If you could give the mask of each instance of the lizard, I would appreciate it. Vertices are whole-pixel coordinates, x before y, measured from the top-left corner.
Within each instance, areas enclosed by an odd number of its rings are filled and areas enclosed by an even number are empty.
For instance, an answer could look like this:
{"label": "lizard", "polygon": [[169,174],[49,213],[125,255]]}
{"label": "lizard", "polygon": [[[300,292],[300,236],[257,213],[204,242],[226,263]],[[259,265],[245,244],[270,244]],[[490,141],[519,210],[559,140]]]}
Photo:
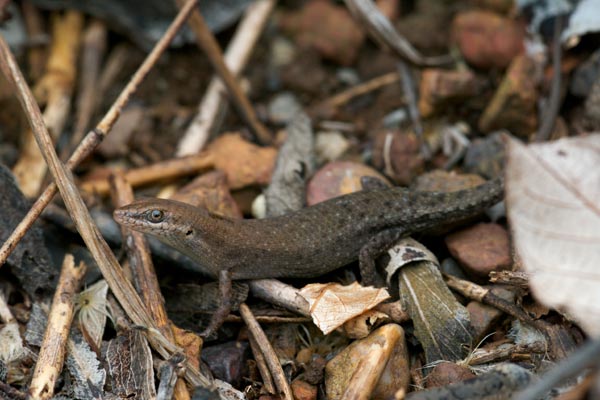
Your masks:
{"label": "lizard", "polygon": [[369,286],[375,280],[375,259],[402,237],[474,216],[501,200],[503,195],[503,179],[495,179],[473,188],[448,193],[413,191],[400,187],[368,189],[341,196],[277,217],[261,219],[236,219],[225,217],[191,205],[172,200],[148,198],[139,200],[115,210],[113,216],[118,223],[134,230],[150,234],[195,260],[201,269],[213,278],[218,278],[221,303],[202,336],[208,336],[220,326],[230,311],[232,280],[275,278],[311,278],[327,273],[358,259],[362,283]]}

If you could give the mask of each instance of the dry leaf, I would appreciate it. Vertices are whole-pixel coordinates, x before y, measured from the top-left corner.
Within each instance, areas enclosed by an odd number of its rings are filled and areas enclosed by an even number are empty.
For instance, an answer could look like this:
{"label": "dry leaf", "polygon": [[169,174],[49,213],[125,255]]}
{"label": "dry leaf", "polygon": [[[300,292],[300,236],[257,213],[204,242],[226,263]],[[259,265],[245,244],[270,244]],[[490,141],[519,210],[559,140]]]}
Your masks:
{"label": "dry leaf", "polygon": [[423,245],[411,238],[404,238],[388,251],[391,260],[386,267],[389,281],[394,273],[398,275],[400,297],[404,308],[410,316],[414,324],[414,333],[424,349],[427,363],[431,363],[438,360],[458,360],[464,357],[467,346],[471,345],[472,339],[469,313],[463,305],[458,302],[445,283],[438,268],[437,258]]}
{"label": "dry leaf", "polygon": [[309,284],[300,290],[300,295],[308,301],[310,308],[310,313],[314,323],[324,334],[328,334],[349,320],[374,307],[390,297],[389,293],[384,288],[364,287],[355,282],[352,285],[344,286],[337,284]]}
{"label": "dry leaf", "polygon": [[224,171],[226,174],[230,189],[239,189],[246,186],[253,185],[265,185],[269,183],[274,166],[277,153],[276,149],[272,147],[260,147],[245,140],[238,134],[222,134],[211,143],[207,150],[214,158],[214,162],[215,168]]}
{"label": "dry leaf", "polygon": [[524,268],[530,275],[530,284],[536,298],[547,306],[566,312],[574,318],[589,335],[600,336],[600,274],[598,270],[600,259],[600,133],[584,137],[564,139],[550,143],[526,146],[515,140],[509,140],[509,146],[506,185],[507,208],[515,246]]}

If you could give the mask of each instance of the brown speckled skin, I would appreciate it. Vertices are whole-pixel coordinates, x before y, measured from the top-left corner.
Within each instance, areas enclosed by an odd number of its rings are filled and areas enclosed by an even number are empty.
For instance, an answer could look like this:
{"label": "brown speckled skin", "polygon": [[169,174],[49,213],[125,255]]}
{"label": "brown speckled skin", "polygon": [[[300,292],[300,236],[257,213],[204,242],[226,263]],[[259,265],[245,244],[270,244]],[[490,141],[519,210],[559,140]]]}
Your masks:
{"label": "brown speckled skin", "polygon": [[[396,238],[476,215],[502,199],[503,187],[501,180],[494,180],[473,189],[449,193],[421,192],[412,192],[402,188],[367,190],[339,197],[281,217],[259,220],[237,220],[221,217],[183,203],[168,200],[150,199],[141,200],[116,210],[114,214],[116,221],[135,230],[151,234],[197,261],[205,271],[216,278],[221,270],[230,270],[232,279],[252,279],[286,277],[315,277],[331,271],[357,259],[362,248],[372,242],[372,238],[387,232],[393,233],[388,238]],[[148,216],[154,210],[163,211],[163,221],[159,223],[150,222]]]}

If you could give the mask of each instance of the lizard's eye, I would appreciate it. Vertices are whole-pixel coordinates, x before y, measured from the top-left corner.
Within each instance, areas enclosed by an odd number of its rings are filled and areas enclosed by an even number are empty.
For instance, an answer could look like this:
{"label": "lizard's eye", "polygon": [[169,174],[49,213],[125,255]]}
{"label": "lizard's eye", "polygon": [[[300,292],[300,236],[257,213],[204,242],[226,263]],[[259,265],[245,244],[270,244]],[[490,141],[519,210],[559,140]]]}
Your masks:
{"label": "lizard's eye", "polygon": [[155,210],[151,210],[147,215],[147,218],[150,222],[157,223],[162,221],[164,217],[164,215],[163,211],[157,209],[153,209]]}

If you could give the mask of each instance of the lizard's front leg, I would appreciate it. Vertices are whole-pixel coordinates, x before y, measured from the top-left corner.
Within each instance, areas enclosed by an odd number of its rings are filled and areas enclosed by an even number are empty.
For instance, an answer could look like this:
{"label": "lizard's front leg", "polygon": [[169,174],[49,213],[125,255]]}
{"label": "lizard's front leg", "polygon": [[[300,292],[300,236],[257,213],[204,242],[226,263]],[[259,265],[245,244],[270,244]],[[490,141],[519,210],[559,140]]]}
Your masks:
{"label": "lizard's front leg", "polygon": [[232,305],[232,274],[230,269],[224,269],[219,272],[218,283],[220,298],[219,306],[212,317],[207,328],[200,334],[203,338],[207,338],[218,330],[230,313]]}
{"label": "lizard's front leg", "polygon": [[362,281],[361,282],[363,286],[370,286],[376,284],[377,273],[376,275],[375,260],[379,256],[393,245],[393,244],[406,235],[406,231],[401,228],[393,228],[378,233],[369,240],[361,249],[359,253],[359,264]]}

